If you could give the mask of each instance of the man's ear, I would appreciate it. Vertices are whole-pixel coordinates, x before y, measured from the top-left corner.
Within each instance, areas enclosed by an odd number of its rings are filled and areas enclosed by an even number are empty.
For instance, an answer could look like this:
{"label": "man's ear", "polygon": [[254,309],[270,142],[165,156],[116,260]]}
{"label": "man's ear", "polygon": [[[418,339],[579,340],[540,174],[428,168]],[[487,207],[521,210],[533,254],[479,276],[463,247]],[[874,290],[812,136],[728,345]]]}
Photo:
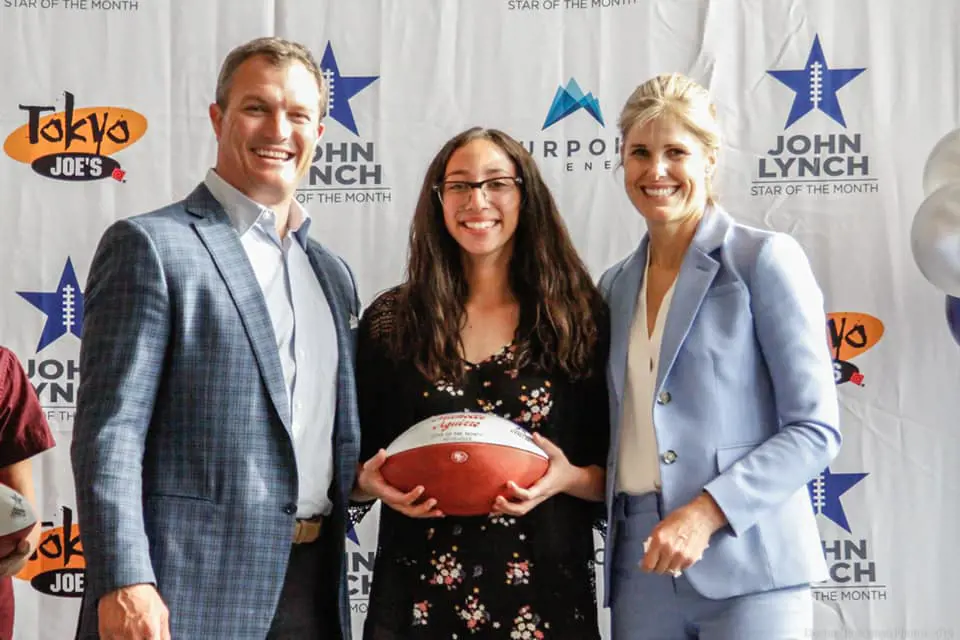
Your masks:
{"label": "man's ear", "polygon": [[221,135],[223,115],[223,111],[219,105],[215,102],[210,104],[208,111],[209,117],[217,139],[219,141]]}

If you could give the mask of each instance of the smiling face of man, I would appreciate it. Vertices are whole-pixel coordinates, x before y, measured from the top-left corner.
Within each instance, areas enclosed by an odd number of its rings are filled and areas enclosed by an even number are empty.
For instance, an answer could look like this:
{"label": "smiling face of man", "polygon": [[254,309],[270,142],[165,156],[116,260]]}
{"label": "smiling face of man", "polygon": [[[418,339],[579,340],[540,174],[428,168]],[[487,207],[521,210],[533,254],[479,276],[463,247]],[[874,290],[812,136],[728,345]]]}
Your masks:
{"label": "smiling face of man", "polygon": [[300,62],[293,61],[277,65],[265,56],[255,54],[238,66],[231,82],[224,106],[214,103],[210,108],[210,117],[218,142],[216,172],[225,180],[253,200],[274,209],[289,203],[297,186],[309,169],[317,142],[324,130],[320,120],[320,89],[314,75]]}

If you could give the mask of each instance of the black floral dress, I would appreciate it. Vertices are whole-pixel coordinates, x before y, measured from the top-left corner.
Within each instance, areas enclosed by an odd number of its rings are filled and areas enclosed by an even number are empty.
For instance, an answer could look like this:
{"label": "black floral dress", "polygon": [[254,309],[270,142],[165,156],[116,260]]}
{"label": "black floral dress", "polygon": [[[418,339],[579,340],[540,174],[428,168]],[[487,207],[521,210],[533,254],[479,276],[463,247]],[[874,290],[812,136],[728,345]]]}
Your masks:
{"label": "black floral dress", "polygon": [[[499,515],[414,520],[384,506],[381,512],[377,552],[364,635],[365,640],[474,638],[599,640],[596,604],[593,529],[603,511],[601,506],[562,494],[549,499],[522,517]],[[494,413],[553,440],[576,466],[605,465],[609,428],[603,364],[606,352],[599,348],[591,377],[573,382],[564,375],[553,375],[515,366],[516,345],[510,345],[481,363],[465,363],[466,375],[460,385],[445,380],[429,381],[410,363],[394,363],[386,354],[382,340],[393,324],[393,291],[381,295],[364,314],[358,339],[357,381],[361,416],[362,457],[365,461],[410,426],[430,416],[448,412],[481,411]]]}

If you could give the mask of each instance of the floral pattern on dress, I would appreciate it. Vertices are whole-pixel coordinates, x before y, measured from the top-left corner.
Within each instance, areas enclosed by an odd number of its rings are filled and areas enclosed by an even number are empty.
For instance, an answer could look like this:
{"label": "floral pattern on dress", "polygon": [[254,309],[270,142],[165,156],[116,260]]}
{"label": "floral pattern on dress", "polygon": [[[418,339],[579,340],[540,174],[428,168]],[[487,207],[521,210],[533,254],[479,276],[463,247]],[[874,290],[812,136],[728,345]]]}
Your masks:
{"label": "floral pattern on dress", "polygon": [[501,400],[493,401],[486,399],[482,398],[478,398],[477,401],[478,405],[483,412],[488,413],[493,413],[503,404]]}
{"label": "floral pattern on dress", "polygon": [[540,616],[534,613],[529,605],[521,608],[513,621],[513,626],[510,633],[510,638],[514,640],[541,640],[546,637],[544,631],[549,629],[549,623],[542,622]]}
{"label": "floral pattern on dress", "polygon": [[438,555],[437,557],[436,551],[432,552],[434,556],[429,563],[434,567],[434,574],[428,579],[429,584],[442,586],[449,590],[455,589],[464,579],[464,574],[462,566],[454,554],[457,550],[457,547],[453,547],[451,552]]}
{"label": "floral pattern on dress", "polygon": [[473,593],[467,596],[463,606],[456,605],[455,610],[460,619],[462,620],[470,633],[474,634],[482,630],[491,621],[491,616],[485,605],[479,600],[479,589],[474,588]]}
{"label": "floral pattern on dress", "polygon": [[489,524],[495,524],[504,527],[510,527],[516,525],[517,521],[515,517],[513,516],[501,513],[492,513],[488,515],[488,520]]}
{"label": "floral pattern on dress", "polygon": [[[519,421],[528,425],[533,430],[537,429],[540,422],[545,420],[548,416],[553,405],[552,394],[549,389],[551,385],[549,379],[540,387],[532,390],[521,395],[519,399],[526,407],[520,412]],[[525,386],[522,390],[526,391]]]}
{"label": "floral pattern on dress", "polygon": [[506,584],[512,585],[529,584],[530,576],[530,571],[534,564],[528,560],[519,561],[519,554],[513,553],[514,562],[507,562],[506,577]]}
{"label": "floral pattern on dress", "polygon": [[513,343],[508,345],[490,359],[493,362],[500,365],[512,364],[515,360],[517,348],[517,344]]}
{"label": "floral pattern on dress", "polygon": [[[454,396],[463,396],[465,391],[454,384],[454,383],[441,379],[436,382],[435,386],[438,391]],[[424,396],[428,395],[425,391]]]}
{"label": "floral pattern on dress", "polygon": [[429,611],[430,605],[428,601],[425,600],[420,602],[414,603],[413,608],[413,613],[412,626],[426,626],[429,621]]}

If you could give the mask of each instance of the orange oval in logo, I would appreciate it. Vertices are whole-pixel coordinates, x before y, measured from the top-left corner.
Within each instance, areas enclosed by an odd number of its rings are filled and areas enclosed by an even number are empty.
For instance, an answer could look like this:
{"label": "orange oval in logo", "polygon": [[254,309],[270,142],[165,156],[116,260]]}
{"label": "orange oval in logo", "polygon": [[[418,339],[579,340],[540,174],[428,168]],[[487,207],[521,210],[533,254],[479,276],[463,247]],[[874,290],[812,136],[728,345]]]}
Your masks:
{"label": "orange oval in logo", "polygon": [[38,575],[66,570],[81,571],[85,569],[85,563],[80,538],[79,525],[73,524],[70,528],[70,536],[65,536],[63,527],[57,527],[43,530],[40,536],[38,547],[25,566],[15,577],[22,580],[31,581]]}
{"label": "orange oval in logo", "polygon": [[130,109],[117,107],[86,107],[72,110],[69,114],[63,111],[35,118],[32,111],[28,122],[11,133],[4,142],[3,151],[13,159],[31,165],[37,159],[60,154],[86,154],[98,156],[109,156],[137,142],[147,131],[147,121],[144,116]]}
{"label": "orange oval in logo", "polygon": [[879,319],[866,313],[852,312],[835,312],[827,314],[827,337],[832,357],[836,361],[848,361],[868,350],[878,343],[884,332],[884,325]]}

